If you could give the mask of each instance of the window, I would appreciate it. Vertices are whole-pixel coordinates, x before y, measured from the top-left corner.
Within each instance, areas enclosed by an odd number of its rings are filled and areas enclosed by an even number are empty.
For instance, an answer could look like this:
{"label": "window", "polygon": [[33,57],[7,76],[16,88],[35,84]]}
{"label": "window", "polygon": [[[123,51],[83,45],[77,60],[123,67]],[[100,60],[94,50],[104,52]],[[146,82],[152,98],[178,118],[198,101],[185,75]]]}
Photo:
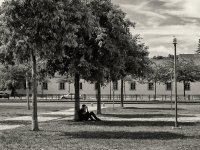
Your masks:
{"label": "window", "polygon": [[167,91],[171,91],[172,89],[172,83],[171,82],[167,82],[166,85],[166,89]]}
{"label": "window", "polygon": [[184,85],[185,92],[186,91],[190,91],[190,83],[188,82],[187,81]]}
{"label": "window", "polygon": [[47,82],[43,82],[42,86],[43,90],[48,90],[48,83]]}
{"label": "window", "polygon": [[137,83],[134,82],[130,83],[130,90],[136,90],[136,84]]}
{"label": "window", "polygon": [[118,82],[113,82],[113,90],[118,90]]}
{"label": "window", "polygon": [[82,83],[80,83],[79,88],[81,91],[83,88]]}
{"label": "window", "polygon": [[65,83],[63,82],[59,84],[59,89],[61,90],[65,90]]}
{"label": "window", "polygon": [[148,83],[148,90],[154,90],[154,83]]}

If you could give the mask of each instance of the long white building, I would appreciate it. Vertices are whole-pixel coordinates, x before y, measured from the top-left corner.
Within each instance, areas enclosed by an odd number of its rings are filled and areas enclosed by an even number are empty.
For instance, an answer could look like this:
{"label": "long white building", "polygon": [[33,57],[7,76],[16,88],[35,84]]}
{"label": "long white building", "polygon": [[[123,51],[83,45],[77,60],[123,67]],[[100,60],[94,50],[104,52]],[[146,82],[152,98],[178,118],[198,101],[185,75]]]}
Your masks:
{"label": "long white building", "polygon": [[[40,83],[38,85],[38,94],[61,94],[74,93],[74,85],[73,83],[69,84],[69,83],[63,81],[61,76],[56,76],[53,78],[49,79],[48,78],[46,82]],[[124,86],[125,88],[124,93],[127,95],[154,95],[155,93],[155,83],[151,82],[148,82],[142,83],[135,80],[127,81],[125,81]],[[183,83],[178,83],[178,95],[183,95],[184,93],[184,87],[185,85],[185,91],[186,95],[200,95],[200,82],[187,82],[183,86]],[[171,95],[171,89],[174,94],[174,83],[169,82],[165,84],[161,83],[157,83],[156,86],[156,94],[159,95]],[[120,94],[121,88],[121,82],[119,81],[117,82],[111,83],[107,83],[106,85],[102,87],[102,94],[114,94]],[[81,80],[80,83],[80,93],[83,94],[96,94],[95,84],[92,84],[85,81],[86,80]],[[200,55],[192,54],[183,54],[178,56],[183,57],[187,59],[192,59],[196,61],[196,62],[200,62]],[[25,94],[25,88],[23,89],[19,89],[16,91],[20,94]]]}

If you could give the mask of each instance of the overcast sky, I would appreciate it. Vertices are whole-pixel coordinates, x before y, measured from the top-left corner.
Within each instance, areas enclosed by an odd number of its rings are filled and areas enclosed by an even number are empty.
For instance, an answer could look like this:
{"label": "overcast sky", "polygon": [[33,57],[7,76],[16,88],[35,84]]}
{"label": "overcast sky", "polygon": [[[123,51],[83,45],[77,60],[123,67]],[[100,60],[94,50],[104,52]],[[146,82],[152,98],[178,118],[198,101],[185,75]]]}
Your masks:
{"label": "overcast sky", "polygon": [[128,17],[131,21],[136,22],[136,28],[132,30],[132,34],[140,34],[144,43],[149,46],[150,56],[154,56],[161,55],[167,56],[169,53],[173,55],[173,47],[172,42],[173,36],[176,36],[178,40],[178,45],[177,49],[179,54],[182,53],[193,53],[197,50],[198,40],[200,37],[200,0],[111,0],[116,4],[120,6],[122,10],[126,12]]}
{"label": "overcast sky", "polygon": [[[173,36],[176,36],[178,40],[178,45],[177,49],[178,53],[193,53],[197,50],[198,40],[200,37],[200,0],[112,0],[113,3],[119,5],[121,9],[127,13],[127,17],[132,21],[136,23],[136,28],[132,30],[133,35],[140,34],[142,38],[142,42],[146,43],[147,46],[149,46],[150,57],[160,55],[166,56],[169,54],[173,54],[173,47],[172,42]],[[0,4],[1,2],[4,0],[0,0]]]}

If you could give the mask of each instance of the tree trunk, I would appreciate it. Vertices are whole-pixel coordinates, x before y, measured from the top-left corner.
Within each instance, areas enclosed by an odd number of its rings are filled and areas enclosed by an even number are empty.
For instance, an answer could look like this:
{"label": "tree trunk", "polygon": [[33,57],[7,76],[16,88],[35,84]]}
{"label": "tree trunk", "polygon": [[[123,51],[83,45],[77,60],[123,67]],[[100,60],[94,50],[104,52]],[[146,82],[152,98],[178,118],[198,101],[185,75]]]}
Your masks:
{"label": "tree trunk", "polygon": [[68,89],[69,87],[68,92],[69,94],[71,92],[70,87],[70,82],[69,84],[69,85]]}
{"label": "tree trunk", "polygon": [[124,100],[126,100],[126,81],[124,81]]}
{"label": "tree trunk", "polygon": [[43,99],[44,94],[43,83],[42,81],[41,85],[42,97]]}
{"label": "tree trunk", "polygon": [[16,92],[14,91],[16,91],[14,86],[11,86],[11,97],[12,95],[15,99],[15,96]]}
{"label": "tree trunk", "polygon": [[156,81],[154,82],[155,86],[155,91],[154,100],[156,100],[157,92],[157,90]]}
{"label": "tree trunk", "polygon": [[183,81],[183,86],[184,98],[185,100],[185,81]]}
{"label": "tree trunk", "polygon": [[32,106],[33,110],[32,115],[32,129],[33,131],[37,131],[39,130],[38,123],[37,108],[37,85],[36,72],[37,74],[36,65],[37,65],[36,62],[36,57],[34,53],[34,52],[33,50],[31,54],[32,60],[32,78],[33,90],[32,94],[33,92],[32,99],[33,97],[32,102]]}
{"label": "tree trunk", "polygon": [[121,79],[121,106],[123,109],[124,105],[124,87],[123,89],[124,83],[123,79]]}
{"label": "tree trunk", "polygon": [[79,120],[78,110],[79,112],[80,107],[79,92],[80,92],[79,87],[80,75],[77,73],[75,73],[75,84],[74,82],[75,90],[75,105],[74,120],[77,121]]}
{"label": "tree trunk", "polygon": [[101,85],[98,81],[97,84],[97,114],[101,114]]}
{"label": "tree trunk", "polygon": [[30,94],[29,90],[30,92],[29,87],[29,82],[27,72],[26,75],[26,89],[27,103],[27,110],[30,110],[30,102],[29,95]]}
{"label": "tree trunk", "polygon": [[111,80],[110,83],[110,101],[112,98],[112,89]]}

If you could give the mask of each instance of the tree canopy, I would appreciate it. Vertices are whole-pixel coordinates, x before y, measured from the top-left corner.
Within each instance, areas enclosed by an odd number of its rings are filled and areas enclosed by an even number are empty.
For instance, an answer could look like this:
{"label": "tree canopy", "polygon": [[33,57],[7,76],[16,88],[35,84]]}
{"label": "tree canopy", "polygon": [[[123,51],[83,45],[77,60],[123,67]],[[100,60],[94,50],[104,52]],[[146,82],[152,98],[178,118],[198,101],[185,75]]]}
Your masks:
{"label": "tree canopy", "polygon": [[38,130],[37,121],[37,85],[36,83],[38,74],[37,69],[38,61],[42,62],[43,66],[41,67],[43,72],[47,72],[52,75],[58,72],[63,75],[75,76],[75,119],[77,119],[77,111],[79,108],[79,83],[80,77],[88,81],[102,83],[109,80],[115,81],[128,74],[138,75],[144,73],[143,69],[147,66],[147,48],[142,44],[137,44],[137,38],[132,37],[128,27],[134,27],[135,23],[130,22],[126,17],[126,14],[118,7],[112,4],[111,0],[94,0],[90,1],[74,0],[43,0],[39,1],[35,0],[11,1],[7,0],[2,3],[0,14],[1,12],[0,23],[0,35],[1,42],[0,49],[3,54],[2,57],[9,59],[11,55],[20,62],[31,62],[33,86],[33,112],[33,130]]}

